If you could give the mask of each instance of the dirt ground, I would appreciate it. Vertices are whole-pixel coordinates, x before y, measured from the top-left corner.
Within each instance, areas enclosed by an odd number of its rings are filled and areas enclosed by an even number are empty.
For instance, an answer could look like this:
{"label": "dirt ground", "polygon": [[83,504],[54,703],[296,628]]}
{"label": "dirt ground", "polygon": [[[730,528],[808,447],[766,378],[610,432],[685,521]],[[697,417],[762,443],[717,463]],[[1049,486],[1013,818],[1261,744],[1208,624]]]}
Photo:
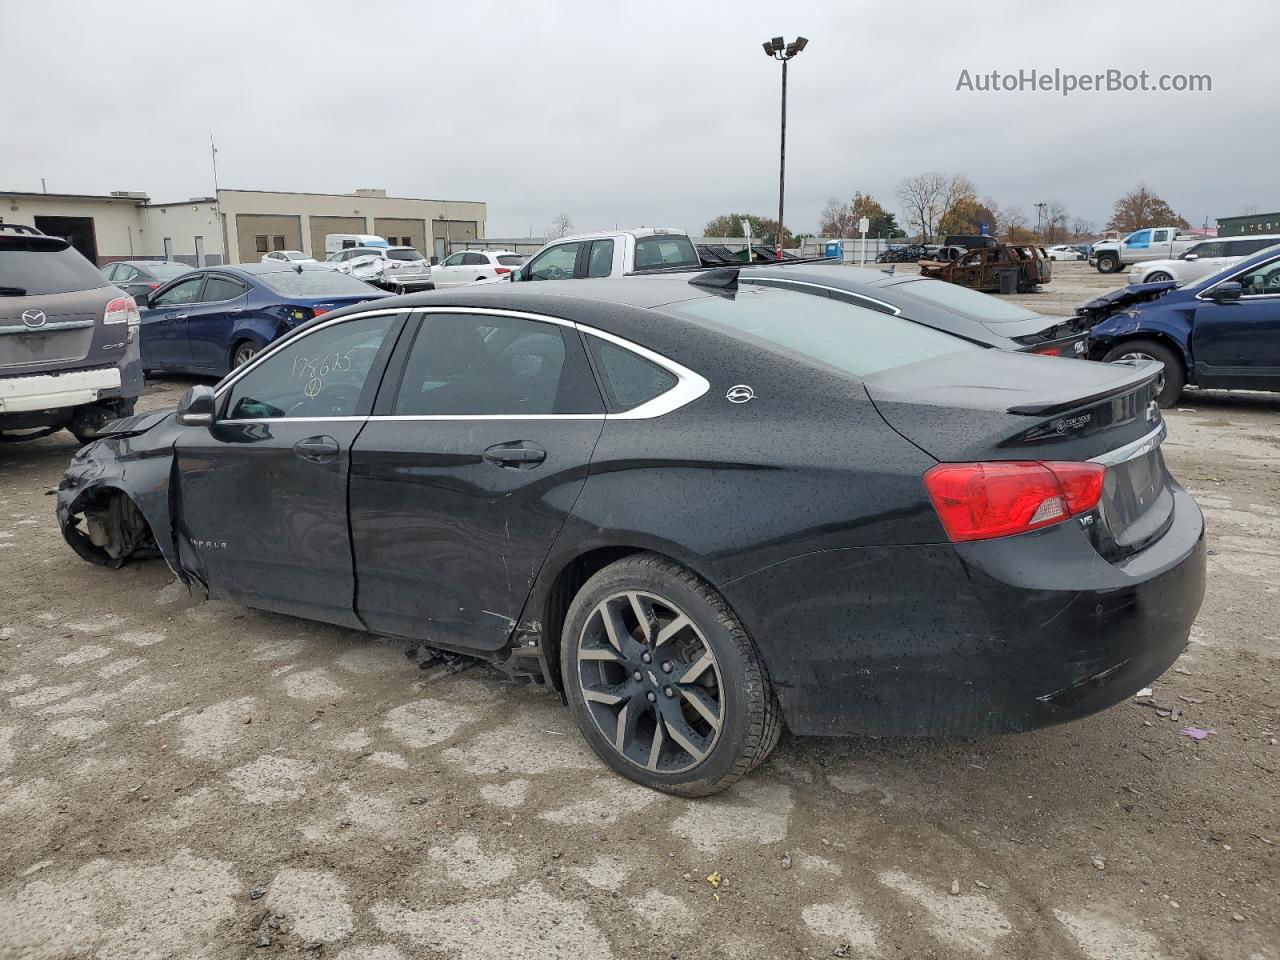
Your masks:
{"label": "dirt ground", "polygon": [[[1017,736],[947,741],[784,739],[769,763],[725,795],[697,802],[665,797],[612,776],[586,749],[555,695],[511,685],[485,666],[430,679],[398,643],[190,596],[158,560],[111,572],[81,562],[59,537],[50,494],[75,447],[69,434],[0,450],[0,958],[337,957],[347,960],[567,958],[1008,958],[1280,960],[1280,480],[1280,395],[1189,395],[1170,415],[1166,458],[1207,514],[1210,543],[1208,595],[1187,652],[1154,690],[1177,717],[1133,701],[1072,725]],[[1059,264],[1054,284],[1021,300],[1051,314],[1117,284],[1079,264]],[[152,385],[143,406],[171,406],[185,382]],[[1213,732],[1200,741],[1179,733],[1188,726]]]}

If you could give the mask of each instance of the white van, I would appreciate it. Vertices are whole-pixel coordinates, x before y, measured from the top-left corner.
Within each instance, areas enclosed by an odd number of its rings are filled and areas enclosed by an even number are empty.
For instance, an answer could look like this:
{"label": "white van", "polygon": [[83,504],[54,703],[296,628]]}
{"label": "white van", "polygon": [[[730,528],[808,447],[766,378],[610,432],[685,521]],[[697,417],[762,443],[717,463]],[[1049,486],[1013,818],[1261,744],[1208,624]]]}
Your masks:
{"label": "white van", "polygon": [[387,239],[374,235],[338,234],[330,234],[325,236],[325,256],[330,256],[345,249],[360,247],[387,248],[389,245]]}

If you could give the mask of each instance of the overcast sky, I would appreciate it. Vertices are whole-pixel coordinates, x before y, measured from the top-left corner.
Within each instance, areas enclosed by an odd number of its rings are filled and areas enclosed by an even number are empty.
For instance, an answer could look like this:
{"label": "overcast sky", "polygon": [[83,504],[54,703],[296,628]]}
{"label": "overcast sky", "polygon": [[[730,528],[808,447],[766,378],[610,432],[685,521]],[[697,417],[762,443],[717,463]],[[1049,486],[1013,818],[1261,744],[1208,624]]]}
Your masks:
{"label": "overcast sky", "polygon": [[[247,2],[2,0],[0,7],[7,93],[0,100],[0,189],[73,193],[143,190],[162,202],[211,193],[210,132],[217,140],[222,187],[343,193],[374,186],[399,196],[486,201],[490,236],[536,235],[560,212],[580,230],[643,224],[681,226],[697,234],[710,217],[729,210],[777,215],[779,65],[766,59],[760,43],[775,34],[810,38],[789,73],[787,225],[812,231],[826,198],[869,192],[892,209],[901,177],[930,170],[965,174],[1002,205],[1020,205],[1033,221],[1035,201],[1061,200],[1072,214],[1103,224],[1116,197],[1142,180],[1195,225],[1215,216],[1280,209],[1275,91],[1280,4],[1242,2],[962,3],[594,2]],[[960,72],[1032,70],[1209,73],[1210,93],[957,93]]]}

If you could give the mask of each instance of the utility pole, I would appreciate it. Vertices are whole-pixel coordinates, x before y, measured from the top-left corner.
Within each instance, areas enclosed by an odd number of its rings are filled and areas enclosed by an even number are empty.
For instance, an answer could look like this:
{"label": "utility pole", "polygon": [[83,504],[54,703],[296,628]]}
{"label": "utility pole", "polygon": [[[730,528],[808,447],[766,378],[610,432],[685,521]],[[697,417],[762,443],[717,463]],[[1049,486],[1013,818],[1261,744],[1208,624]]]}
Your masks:
{"label": "utility pole", "polygon": [[1044,202],[1039,202],[1034,205],[1037,210],[1037,238],[1043,238],[1042,223],[1043,208],[1048,205]]}
{"label": "utility pole", "polygon": [[216,157],[218,152],[214,141],[214,137],[211,130],[210,137],[212,173],[214,188],[214,202],[213,207],[217,226],[221,240],[222,249],[221,254],[222,264],[228,263],[229,253],[227,232],[225,222],[221,213]]}
{"label": "utility pole", "polygon": [[784,221],[786,124],[787,74],[788,62],[804,49],[808,41],[803,37],[799,37],[788,45],[783,37],[779,36],[764,42],[763,47],[767,55],[782,62],[781,113],[780,161],[779,174],[779,206],[778,225],[775,246],[775,255],[781,260],[785,234]]}

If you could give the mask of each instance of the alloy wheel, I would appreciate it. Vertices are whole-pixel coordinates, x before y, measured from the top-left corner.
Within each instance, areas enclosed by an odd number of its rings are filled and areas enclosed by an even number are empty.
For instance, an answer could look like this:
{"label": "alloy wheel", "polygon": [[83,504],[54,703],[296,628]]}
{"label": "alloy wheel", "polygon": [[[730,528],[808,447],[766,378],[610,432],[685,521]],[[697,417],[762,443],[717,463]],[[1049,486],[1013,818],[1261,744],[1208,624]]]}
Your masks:
{"label": "alloy wheel", "polygon": [[254,358],[258,351],[257,347],[252,344],[246,343],[237,348],[233,357],[233,366],[238,367],[248,362]]}
{"label": "alloy wheel", "polygon": [[578,679],[588,712],[599,730],[616,753],[635,766],[654,773],[673,774],[691,770],[710,755],[720,736],[725,714],[721,670],[710,644],[691,618],[670,601],[651,592],[629,591],[611,595],[591,609],[579,638],[577,654]]}

